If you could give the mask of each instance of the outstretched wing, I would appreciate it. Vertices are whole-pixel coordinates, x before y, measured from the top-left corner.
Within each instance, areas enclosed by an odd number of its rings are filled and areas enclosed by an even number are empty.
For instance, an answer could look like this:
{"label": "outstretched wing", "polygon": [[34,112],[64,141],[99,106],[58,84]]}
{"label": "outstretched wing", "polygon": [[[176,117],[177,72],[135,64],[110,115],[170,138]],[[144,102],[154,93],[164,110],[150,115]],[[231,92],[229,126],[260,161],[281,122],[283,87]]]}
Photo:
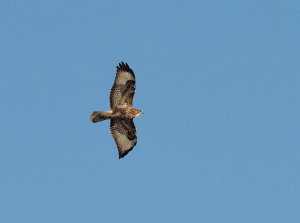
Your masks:
{"label": "outstretched wing", "polygon": [[119,153],[119,158],[122,158],[130,152],[136,144],[137,142],[136,129],[134,124],[133,119],[112,119],[110,123],[110,127],[112,135],[116,143]]}
{"label": "outstretched wing", "polygon": [[110,108],[113,109],[119,105],[123,105],[125,103],[132,105],[135,91],[135,77],[134,73],[127,63],[121,62],[117,68],[117,70],[115,80],[110,93]]}

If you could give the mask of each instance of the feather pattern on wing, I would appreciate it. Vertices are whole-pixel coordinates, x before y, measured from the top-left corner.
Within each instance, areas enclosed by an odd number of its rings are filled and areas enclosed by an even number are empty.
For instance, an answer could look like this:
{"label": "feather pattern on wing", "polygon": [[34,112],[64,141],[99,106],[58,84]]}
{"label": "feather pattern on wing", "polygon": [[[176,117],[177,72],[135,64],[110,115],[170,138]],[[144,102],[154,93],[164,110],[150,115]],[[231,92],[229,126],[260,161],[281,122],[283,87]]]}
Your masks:
{"label": "feather pattern on wing", "polygon": [[137,142],[136,129],[134,124],[133,119],[112,119],[110,125],[111,132],[114,139],[116,143],[119,153],[119,158],[122,158],[131,151],[136,144]]}
{"label": "feather pattern on wing", "polygon": [[110,93],[110,108],[113,109],[119,105],[126,103],[130,104],[128,105],[133,105],[133,99],[135,92],[135,77],[134,73],[127,63],[122,62],[121,64],[120,62],[118,67],[117,65],[117,70],[115,80]]}

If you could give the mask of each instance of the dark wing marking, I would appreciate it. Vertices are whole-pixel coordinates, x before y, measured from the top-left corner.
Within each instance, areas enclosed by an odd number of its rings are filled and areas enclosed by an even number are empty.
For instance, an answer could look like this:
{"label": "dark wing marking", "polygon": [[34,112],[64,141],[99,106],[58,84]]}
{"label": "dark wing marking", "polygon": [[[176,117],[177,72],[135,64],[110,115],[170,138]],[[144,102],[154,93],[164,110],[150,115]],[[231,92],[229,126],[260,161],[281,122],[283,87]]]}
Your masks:
{"label": "dark wing marking", "polygon": [[117,146],[119,153],[119,158],[122,158],[130,152],[136,144],[137,142],[136,129],[134,124],[133,119],[112,119],[110,123],[110,126],[111,132]]}
{"label": "dark wing marking", "polygon": [[123,105],[121,104],[127,103],[131,105],[133,104],[133,99],[135,91],[135,77],[134,73],[127,63],[122,62],[121,64],[120,62],[118,67],[117,65],[117,70],[115,79],[114,83],[110,92],[110,108],[113,109],[118,105]]}

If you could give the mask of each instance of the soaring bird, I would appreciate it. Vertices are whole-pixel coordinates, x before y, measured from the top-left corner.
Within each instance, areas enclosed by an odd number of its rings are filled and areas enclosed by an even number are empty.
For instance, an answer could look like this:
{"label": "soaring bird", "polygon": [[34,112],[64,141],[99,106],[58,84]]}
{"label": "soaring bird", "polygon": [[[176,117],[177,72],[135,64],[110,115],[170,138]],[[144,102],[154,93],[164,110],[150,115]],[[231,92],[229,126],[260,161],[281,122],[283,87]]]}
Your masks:
{"label": "soaring bird", "polygon": [[115,141],[119,154],[119,159],[127,155],[133,148],[137,142],[136,128],[133,119],[144,113],[142,111],[133,107],[133,98],[135,93],[136,87],[135,75],[133,71],[127,63],[122,62],[116,67],[117,69],[115,79],[112,87],[110,93],[110,110],[102,112],[95,111],[91,114],[90,119],[94,123],[99,122],[110,118],[110,127],[111,133]]}

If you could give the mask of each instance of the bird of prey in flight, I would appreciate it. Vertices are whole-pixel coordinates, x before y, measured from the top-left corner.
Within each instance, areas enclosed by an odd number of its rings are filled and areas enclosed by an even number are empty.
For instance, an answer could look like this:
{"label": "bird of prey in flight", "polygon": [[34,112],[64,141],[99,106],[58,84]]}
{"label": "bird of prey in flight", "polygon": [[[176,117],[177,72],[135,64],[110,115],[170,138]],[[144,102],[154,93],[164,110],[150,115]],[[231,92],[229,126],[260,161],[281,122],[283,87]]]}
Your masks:
{"label": "bird of prey in flight", "polygon": [[111,133],[115,141],[119,154],[119,159],[127,155],[133,148],[137,142],[136,128],[132,119],[144,113],[142,111],[133,107],[133,98],[135,93],[136,87],[135,75],[133,71],[127,63],[121,62],[117,67],[116,76],[112,87],[110,93],[110,110],[101,112],[95,111],[91,114],[90,119],[93,123],[99,122],[110,118],[110,125]]}

